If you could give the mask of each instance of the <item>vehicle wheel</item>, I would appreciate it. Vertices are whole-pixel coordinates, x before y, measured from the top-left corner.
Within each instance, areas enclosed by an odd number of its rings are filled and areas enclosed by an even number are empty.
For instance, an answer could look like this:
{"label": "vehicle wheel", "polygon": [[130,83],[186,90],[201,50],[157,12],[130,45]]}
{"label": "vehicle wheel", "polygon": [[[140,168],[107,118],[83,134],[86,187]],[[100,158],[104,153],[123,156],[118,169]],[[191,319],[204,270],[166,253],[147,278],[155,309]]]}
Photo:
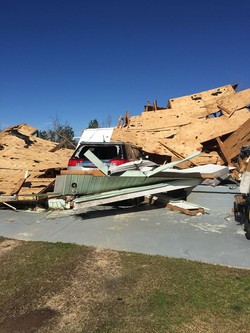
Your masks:
{"label": "vehicle wheel", "polygon": [[245,227],[246,224],[248,224],[247,214],[246,210],[246,206],[244,205],[242,205],[240,210],[239,213],[239,223]]}
{"label": "vehicle wheel", "polygon": [[239,207],[237,203],[235,201],[234,204],[234,218],[236,222],[240,222],[241,220],[239,209]]}
{"label": "vehicle wheel", "polygon": [[248,210],[247,215],[245,219],[244,226],[244,230],[246,233],[246,237],[249,241],[250,239],[250,210]]}
{"label": "vehicle wheel", "polygon": [[250,228],[248,228],[248,230],[246,232],[245,236],[249,241],[250,239]]}

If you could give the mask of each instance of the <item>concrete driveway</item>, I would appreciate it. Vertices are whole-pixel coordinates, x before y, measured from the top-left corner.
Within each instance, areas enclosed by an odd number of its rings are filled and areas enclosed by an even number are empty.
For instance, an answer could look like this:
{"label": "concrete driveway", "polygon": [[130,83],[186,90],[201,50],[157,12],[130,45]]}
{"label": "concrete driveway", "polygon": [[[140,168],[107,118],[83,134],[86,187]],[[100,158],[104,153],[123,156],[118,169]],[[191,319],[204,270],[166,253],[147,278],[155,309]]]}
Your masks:
{"label": "concrete driveway", "polygon": [[144,205],[131,208],[115,209],[101,206],[82,214],[75,214],[71,211],[44,211],[38,212],[20,211],[16,212],[4,209],[0,211],[0,235],[11,238],[36,241],[63,242],[68,242],[118,250],[182,258],[209,263],[246,268],[250,268],[250,242],[245,237],[242,227],[235,222],[232,213],[226,214],[215,212],[199,216],[189,216],[163,208],[159,208],[152,205]]}

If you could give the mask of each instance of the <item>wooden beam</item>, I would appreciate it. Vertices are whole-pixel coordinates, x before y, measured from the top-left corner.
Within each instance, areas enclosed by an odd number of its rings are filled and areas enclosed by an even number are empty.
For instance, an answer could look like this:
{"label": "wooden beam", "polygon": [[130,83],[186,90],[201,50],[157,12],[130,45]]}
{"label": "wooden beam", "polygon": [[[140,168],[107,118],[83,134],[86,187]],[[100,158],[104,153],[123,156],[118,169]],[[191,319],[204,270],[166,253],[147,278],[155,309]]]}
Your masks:
{"label": "wooden beam", "polygon": [[230,115],[231,111],[226,108],[226,107],[219,105],[218,106],[224,113],[225,114]]}
{"label": "wooden beam", "polygon": [[246,122],[230,135],[224,142],[224,147],[226,147],[226,149],[229,155],[230,160],[238,155],[242,146],[246,146],[250,145],[250,117]]}
{"label": "wooden beam", "polygon": [[[158,141],[158,142],[171,152],[173,154],[180,159],[184,159],[185,157],[179,153],[177,152],[173,149],[166,145],[160,141]],[[193,161],[188,161],[189,165],[195,166],[198,165],[192,162]]]}
{"label": "wooden beam", "polygon": [[196,215],[203,215],[205,212],[203,208],[198,208],[190,209],[189,207],[189,209],[181,207],[179,207],[173,204],[168,203],[166,207],[173,211],[178,211],[187,215],[195,216]]}
{"label": "wooden beam", "polygon": [[173,167],[174,166],[186,161],[190,160],[190,159],[195,157],[201,154],[199,153],[201,152],[197,151],[196,152],[192,154],[181,160],[168,163],[164,165],[162,165],[156,168],[151,171],[147,172],[146,175],[147,177],[151,177],[151,176],[155,175],[160,172]]}
{"label": "wooden beam", "polygon": [[223,156],[221,156],[224,162],[230,164],[231,164],[231,160],[228,158],[228,154],[226,149],[225,148],[223,143],[220,137],[217,137],[216,140],[220,148],[222,155]]}
{"label": "wooden beam", "polygon": [[18,193],[20,190],[22,186],[26,180],[29,176],[29,175],[28,171],[26,171],[23,178],[20,178],[17,183],[13,190],[11,191],[10,195],[14,195],[18,194]]}
{"label": "wooden beam", "polygon": [[70,175],[68,174],[75,175],[89,175],[100,176],[104,176],[104,174],[98,169],[94,170],[61,170],[60,174],[63,175]]}
{"label": "wooden beam", "polygon": [[13,206],[5,202],[2,202],[3,204],[15,211],[17,211],[17,209]]}

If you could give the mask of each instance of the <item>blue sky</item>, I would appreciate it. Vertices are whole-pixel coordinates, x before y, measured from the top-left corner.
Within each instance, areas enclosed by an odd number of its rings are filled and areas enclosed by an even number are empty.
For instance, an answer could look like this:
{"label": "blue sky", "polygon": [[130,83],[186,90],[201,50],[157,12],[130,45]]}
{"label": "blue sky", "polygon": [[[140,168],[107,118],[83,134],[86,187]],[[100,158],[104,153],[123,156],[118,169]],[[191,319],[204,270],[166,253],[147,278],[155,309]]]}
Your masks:
{"label": "blue sky", "polygon": [[0,0],[0,128],[23,123],[27,123],[41,130],[50,128],[52,120],[56,118],[63,124],[67,122],[74,129],[76,137],[92,119],[97,119],[101,126],[106,126],[110,118],[112,126],[116,125],[119,117],[129,111],[131,115],[140,115],[147,101],[157,100],[159,106],[166,106],[168,99],[198,92],[228,84],[239,83],[239,90],[250,88],[250,27],[249,23],[250,1],[214,0],[205,1],[199,0],[132,0],[94,0],[90,1],[70,0]]}

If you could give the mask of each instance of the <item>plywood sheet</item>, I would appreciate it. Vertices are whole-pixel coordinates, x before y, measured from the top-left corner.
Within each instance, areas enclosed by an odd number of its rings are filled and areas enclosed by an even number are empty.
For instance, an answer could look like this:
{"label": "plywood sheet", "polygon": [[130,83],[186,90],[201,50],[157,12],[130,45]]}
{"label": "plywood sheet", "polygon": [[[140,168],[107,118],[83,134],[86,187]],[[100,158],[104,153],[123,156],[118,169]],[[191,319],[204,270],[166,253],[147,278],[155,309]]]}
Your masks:
{"label": "plywood sheet", "polygon": [[[28,182],[39,176],[45,177],[45,170],[50,169],[55,169],[66,168],[68,160],[72,154],[73,150],[69,149],[61,149],[55,152],[50,152],[51,149],[57,145],[57,143],[41,139],[31,134],[36,132],[36,129],[26,124],[21,124],[6,129],[0,132],[0,195],[10,195],[18,190],[18,192],[23,194],[24,192],[27,194],[39,191],[47,186],[49,182],[53,180],[53,176],[49,181],[45,182],[43,178],[37,178],[36,182],[33,181],[36,185],[27,186]],[[23,180],[26,170],[31,176],[22,184],[21,178]],[[20,189],[18,187],[22,185]]]}
{"label": "plywood sheet", "polygon": [[[212,163],[219,164],[225,163],[218,144],[216,138],[233,134],[246,121],[250,118],[250,113],[247,108],[242,108],[232,113],[229,111],[221,110],[220,105],[224,105],[224,109],[237,100],[243,98],[243,102],[239,105],[247,104],[248,100],[249,88],[240,92],[235,93],[235,86],[229,85],[213,89],[200,93],[169,100],[169,107],[165,109],[145,112],[144,110],[140,116],[130,117],[129,126],[114,129],[111,140],[129,141],[141,147],[147,152],[153,154],[159,154],[173,160],[178,158],[163,146],[170,147],[181,155],[186,156],[193,153],[196,150],[202,150],[206,148],[199,157],[197,157],[195,163],[202,164]],[[210,148],[210,144],[214,139],[214,143]]]}
{"label": "plywood sheet", "polygon": [[233,94],[223,99],[223,100],[218,103],[218,106],[224,108],[222,109],[228,110],[230,113],[235,112],[239,112],[236,110],[240,110],[241,108],[245,108],[246,105],[250,105],[250,89],[248,89],[238,92],[236,92]]}
{"label": "plywood sheet", "polygon": [[207,104],[211,104],[219,101],[226,96],[233,94],[235,92],[235,88],[234,87],[230,85],[225,85],[227,86],[224,86],[205,91],[198,93],[193,94],[184,96],[183,97],[173,98],[169,100],[169,108],[177,108],[180,110],[187,110],[187,108],[192,109],[198,109],[198,110],[203,107],[206,107]]}
{"label": "plywood sheet", "polygon": [[245,122],[233,133],[223,142],[224,149],[226,150],[228,159],[231,159],[237,156],[240,152],[241,147],[250,145],[250,118]]}

